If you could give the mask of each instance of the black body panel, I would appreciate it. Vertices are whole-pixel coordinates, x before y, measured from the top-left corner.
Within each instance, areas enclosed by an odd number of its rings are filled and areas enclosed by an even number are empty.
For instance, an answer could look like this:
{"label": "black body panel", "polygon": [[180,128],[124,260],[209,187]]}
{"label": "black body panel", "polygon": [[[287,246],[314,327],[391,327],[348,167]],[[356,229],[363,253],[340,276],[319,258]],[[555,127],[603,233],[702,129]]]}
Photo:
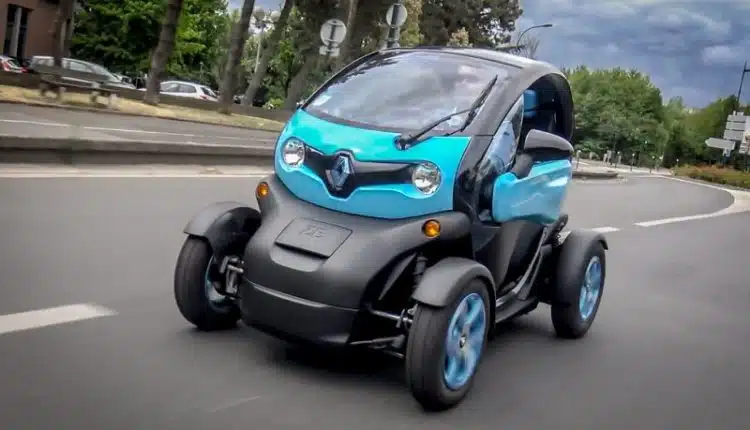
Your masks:
{"label": "black body panel", "polygon": [[[468,235],[470,223],[467,215],[457,212],[445,212],[430,216],[399,220],[386,220],[346,214],[319,207],[298,199],[290,193],[276,176],[272,175],[266,178],[270,191],[268,196],[259,200],[263,221],[244,250],[244,281],[240,287],[240,304],[247,323],[260,328],[303,339],[328,342],[332,339],[344,339],[348,336],[366,290],[380,272],[399,258],[432,242],[462,238]],[[429,219],[438,220],[442,225],[440,238],[430,239],[423,234],[422,225]]]}
{"label": "black body panel", "polygon": [[259,212],[243,203],[228,201],[209,205],[200,210],[186,226],[182,231],[187,234],[205,238],[210,244],[216,260],[220,261],[225,255],[242,253],[242,248],[252,236],[260,224],[261,216]]}
{"label": "black body panel", "polygon": [[495,297],[494,281],[490,272],[486,267],[475,261],[465,258],[449,257],[441,260],[425,272],[412,297],[415,301],[435,307],[444,307],[454,302],[464,286],[473,279],[478,278],[482,279],[488,287],[488,291],[491,302],[494,303]]}

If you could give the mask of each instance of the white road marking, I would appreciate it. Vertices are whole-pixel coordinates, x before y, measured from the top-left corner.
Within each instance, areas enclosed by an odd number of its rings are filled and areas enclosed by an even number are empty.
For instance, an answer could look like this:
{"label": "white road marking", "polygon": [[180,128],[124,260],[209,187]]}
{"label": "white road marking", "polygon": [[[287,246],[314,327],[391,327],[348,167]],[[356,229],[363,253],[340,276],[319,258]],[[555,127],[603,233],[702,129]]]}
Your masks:
{"label": "white road marking", "polygon": [[668,176],[658,176],[667,179],[724,191],[732,195],[733,199],[733,203],[728,207],[712,213],[667,218],[636,223],[634,225],[640,227],[650,227],[674,223],[713,218],[728,215],[746,212],[750,212],[750,192],[730,189],[714,185],[691,181],[679,178]]}
{"label": "white road marking", "polygon": [[[188,137],[206,139],[214,139],[244,141],[251,140],[257,142],[265,142],[274,143],[276,139],[266,138],[253,138],[234,136],[224,136],[180,133],[170,132],[142,130],[123,128],[116,128],[89,126],[78,126],[70,124],[49,122],[18,120],[12,120],[0,119],[0,123],[9,123],[59,127],[70,127],[83,129],[87,130],[109,132],[116,132],[136,134],[143,134],[160,135],[180,137]],[[221,126],[219,123],[215,126]],[[205,124],[210,126],[211,124]]]}
{"label": "white road marking", "polygon": [[112,316],[117,314],[114,310],[91,304],[76,304],[5,315],[0,315],[0,335],[15,332],[28,330],[63,324],[78,321],[108,316]]}
{"label": "white road marking", "polygon": [[262,172],[248,173],[191,173],[187,172],[183,173],[178,172],[172,173],[150,173],[146,172],[140,173],[126,173],[108,172],[100,173],[92,172],[48,173],[6,173],[0,172],[0,179],[42,179],[65,178],[166,178],[214,178],[218,179],[237,178],[262,178],[273,172],[260,173]]}
{"label": "white road marking", "polygon": [[253,166],[180,166],[157,165],[145,166],[81,166],[74,167],[58,165],[0,164],[0,179],[90,178],[225,178],[259,178],[274,172],[267,167]]}
{"label": "white road marking", "polygon": [[607,226],[603,226],[605,227],[599,227],[591,229],[589,230],[599,233],[610,233],[620,231],[620,229],[615,227]]}
{"label": "white road marking", "polygon": [[249,397],[231,401],[220,405],[210,409],[209,412],[212,413],[223,411],[227,409],[241,405],[261,398],[261,396],[252,396],[254,397]]}
{"label": "white road marking", "polygon": [[49,122],[35,121],[17,120],[0,119],[0,123],[18,123],[34,125],[49,126],[53,126],[60,127],[71,126],[68,124]]}

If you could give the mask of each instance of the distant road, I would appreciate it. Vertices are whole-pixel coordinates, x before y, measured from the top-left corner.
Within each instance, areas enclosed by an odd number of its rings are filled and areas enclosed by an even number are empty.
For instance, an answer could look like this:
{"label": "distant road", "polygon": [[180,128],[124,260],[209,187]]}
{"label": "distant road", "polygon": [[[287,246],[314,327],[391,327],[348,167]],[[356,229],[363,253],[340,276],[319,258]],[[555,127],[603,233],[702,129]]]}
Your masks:
{"label": "distant road", "polygon": [[217,143],[230,145],[251,144],[274,144],[278,133],[217,125],[203,124],[165,119],[94,113],[89,112],[33,106],[0,103],[0,135],[9,135],[33,137],[75,137],[85,139],[144,140],[172,142]]}

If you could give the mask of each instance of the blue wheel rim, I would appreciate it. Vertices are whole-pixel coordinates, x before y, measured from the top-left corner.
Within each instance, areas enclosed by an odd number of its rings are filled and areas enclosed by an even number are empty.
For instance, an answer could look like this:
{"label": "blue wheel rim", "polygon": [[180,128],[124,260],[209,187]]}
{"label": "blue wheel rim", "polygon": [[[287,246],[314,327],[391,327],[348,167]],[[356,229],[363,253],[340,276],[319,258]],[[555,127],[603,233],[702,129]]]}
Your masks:
{"label": "blue wheel rim", "polygon": [[579,310],[582,321],[588,320],[593,314],[597,306],[602,286],[602,266],[600,258],[594,255],[589,262],[584,275],[583,285],[581,287],[579,299]]}
{"label": "blue wheel rim", "polygon": [[205,271],[204,280],[204,285],[206,297],[210,306],[218,310],[223,310],[228,299],[222,295],[215,289],[211,280],[210,272],[214,262],[213,256],[209,261]]}
{"label": "blue wheel rim", "polygon": [[464,297],[458,306],[451,319],[446,338],[446,354],[444,366],[444,379],[448,389],[457,390],[464,386],[470,379],[475,371],[483,350],[487,320],[485,305],[481,295],[477,293],[471,293]]}

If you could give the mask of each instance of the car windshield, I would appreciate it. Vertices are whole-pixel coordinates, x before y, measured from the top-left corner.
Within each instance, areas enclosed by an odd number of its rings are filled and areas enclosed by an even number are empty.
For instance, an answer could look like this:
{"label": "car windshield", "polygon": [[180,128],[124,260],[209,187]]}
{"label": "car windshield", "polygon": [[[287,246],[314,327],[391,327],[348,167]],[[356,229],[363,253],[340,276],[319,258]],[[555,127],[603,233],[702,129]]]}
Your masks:
{"label": "car windshield", "polygon": [[117,82],[121,82],[121,80],[111,72],[105,68],[99,65],[92,63],[87,63],[88,66],[92,69],[95,74],[107,76],[110,81]]}
{"label": "car windshield", "polygon": [[4,59],[7,64],[12,68],[19,69],[23,67],[15,60],[15,59],[7,57],[2,57],[0,59]]}
{"label": "car windshield", "polygon": [[[362,126],[397,131],[417,129],[450,113],[468,108],[490,81],[497,75],[498,79],[495,88],[502,87],[508,78],[519,69],[498,63],[462,55],[425,51],[379,54],[336,78],[308,103],[306,109],[310,114],[334,121],[339,120]],[[465,118],[465,114],[456,116],[439,126],[435,130],[451,129],[460,126]]]}
{"label": "car windshield", "polygon": [[209,88],[204,86],[200,86],[200,88],[204,94],[214,98],[218,98],[218,96]]}

